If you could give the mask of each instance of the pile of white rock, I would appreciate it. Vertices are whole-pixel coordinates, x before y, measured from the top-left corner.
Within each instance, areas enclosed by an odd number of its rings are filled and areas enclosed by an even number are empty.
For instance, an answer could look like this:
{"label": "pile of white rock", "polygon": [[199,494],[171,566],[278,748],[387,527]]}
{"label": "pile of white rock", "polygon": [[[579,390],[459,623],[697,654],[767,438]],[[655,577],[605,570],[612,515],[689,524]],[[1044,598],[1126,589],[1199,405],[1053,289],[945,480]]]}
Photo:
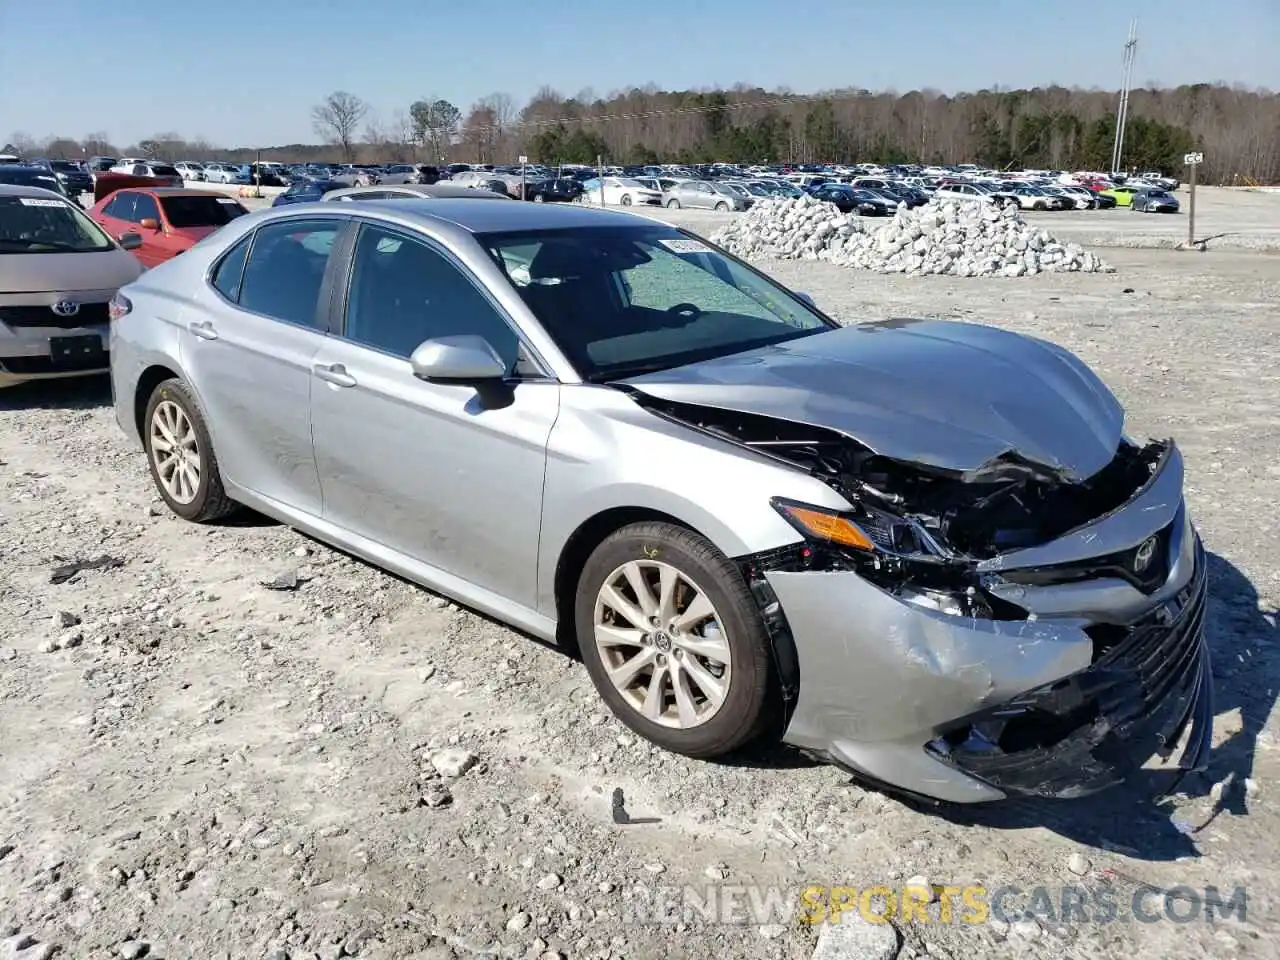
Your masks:
{"label": "pile of white rock", "polygon": [[799,198],[767,198],[756,202],[752,209],[712,235],[712,241],[744,259],[768,258],[817,260],[879,272],[915,275],[992,276],[1022,277],[1043,272],[1115,272],[1113,268],[1075,243],[1059,243],[1047,232],[1024,222],[1016,207],[1003,208],[976,202],[934,201],[912,210],[901,204],[892,218],[866,218],[842,213],[832,204],[806,196]]}

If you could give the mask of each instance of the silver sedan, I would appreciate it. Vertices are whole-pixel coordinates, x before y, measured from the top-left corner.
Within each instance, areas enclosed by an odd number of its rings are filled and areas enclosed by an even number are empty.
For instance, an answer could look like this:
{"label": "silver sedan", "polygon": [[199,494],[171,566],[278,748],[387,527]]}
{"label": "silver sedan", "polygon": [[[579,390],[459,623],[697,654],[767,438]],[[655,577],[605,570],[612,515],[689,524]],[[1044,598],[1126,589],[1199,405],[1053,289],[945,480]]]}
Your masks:
{"label": "silver sedan", "polygon": [[158,491],[177,516],[203,523],[248,506],[546,640],[576,647],[602,698],[625,723],[657,745],[693,757],[719,757],[771,733],[884,787],[964,803],[1022,794],[1077,796],[1114,784],[1156,752],[1178,746],[1181,769],[1202,767],[1211,737],[1210,670],[1204,640],[1205,556],[1182,499],[1183,461],[1174,443],[1130,441],[1118,401],[1083,363],[1060,347],[989,326],[928,320],[839,327],[809,301],[689,233],[644,217],[571,206],[414,199],[296,205],[244,216],[124,289],[112,305],[111,358],[116,418],[142,450]]}

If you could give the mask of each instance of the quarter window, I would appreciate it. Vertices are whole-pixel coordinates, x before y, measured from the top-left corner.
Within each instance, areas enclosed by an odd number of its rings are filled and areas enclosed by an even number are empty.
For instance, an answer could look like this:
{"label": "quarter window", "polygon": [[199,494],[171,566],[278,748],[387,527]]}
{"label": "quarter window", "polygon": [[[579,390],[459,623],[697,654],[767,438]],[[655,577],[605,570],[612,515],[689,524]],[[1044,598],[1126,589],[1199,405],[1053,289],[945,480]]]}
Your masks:
{"label": "quarter window", "polygon": [[239,296],[246,259],[252,235],[251,233],[240,240],[223,258],[215,269],[212,279],[213,286],[228,300],[236,302]]}
{"label": "quarter window", "polygon": [[463,271],[438,250],[424,242],[382,228],[365,225],[356,244],[345,330],[346,337],[356,342],[405,359],[423,342],[434,338],[467,334],[480,335],[492,346],[511,372],[519,355],[519,337],[498,310]]}
{"label": "quarter window", "polygon": [[287,220],[261,227],[257,232],[251,253],[244,267],[239,292],[239,304],[244,309],[297,325],[320,329],[318,300],[331,248],[341,226],[341,222],[328,220],[311,221]]}

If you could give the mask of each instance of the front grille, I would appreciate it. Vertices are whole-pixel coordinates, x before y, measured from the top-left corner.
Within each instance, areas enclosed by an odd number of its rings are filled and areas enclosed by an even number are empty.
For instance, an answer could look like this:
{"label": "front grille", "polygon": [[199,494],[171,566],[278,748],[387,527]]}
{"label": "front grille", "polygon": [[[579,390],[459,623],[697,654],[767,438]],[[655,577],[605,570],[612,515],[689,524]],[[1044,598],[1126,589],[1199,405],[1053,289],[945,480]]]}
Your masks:
{"label": "front grille", "polygon": [[1198,769],[1206,758],[1211,730],[1211,680],[1204,631],[1207,590],[1204,549],[1196,543],[1196,574],[1177,596],[1131,628],[1113,645],[1101,651],[1092,666],[1070,677],[1023,694],[974,718],[928,747],[936,756],[1010,793],[1062,797],[1083,796],[1118,782],[1153,754],[1168,758],[1186,734],[1180,770]]}
{"label": "front grille", "polygon": [[109,319],[108,303],[82,303],[75,315],[68,317],[58,316],[50,306],[0,306],[0,322],[12,328],[31,327],[47,327],[65,329],[88,327],[107,323]]}
{"label": "front grille", "polygon": [[1124,580],[1148,595],[1153,593],[1167,581],[1170,571],[1169,549],[1173,527],[1172,523],[1153,535],[1154,549],[1146,566],[1138,562],[1138,552],[1149,548],[1143,544],[1109,555],[1057,565],[1007,570],[1002,572],[1002,577],[1010,582],[1031,586],[1050,586],[1104,578],[1116,578]]}

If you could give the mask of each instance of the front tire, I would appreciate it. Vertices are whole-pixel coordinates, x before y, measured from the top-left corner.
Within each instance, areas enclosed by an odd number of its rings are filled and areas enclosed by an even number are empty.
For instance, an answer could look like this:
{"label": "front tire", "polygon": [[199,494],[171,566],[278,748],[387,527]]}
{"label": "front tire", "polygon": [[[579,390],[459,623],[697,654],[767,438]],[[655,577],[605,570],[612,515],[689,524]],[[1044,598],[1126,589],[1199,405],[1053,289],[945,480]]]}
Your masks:
{"label": "front tire", "polygon": [[538,193],[532,198],[533,202],[538,203],[545,203],[545,197],[542,193]]}
{"label": "front tire", "polygon": [[722,201],[717,203],[714,207],[715,211],[725,213],[729,212],[729,205],[725,202]]}
{"label": "front tire", "polygon": [[202,414],[189,389],[180,379],[174,378],[161,382],[152,393],[145,412],[143,438],[151,475],[157,489],[171,511],[181,518],[198,523],[206,523],[232,514],[239,507],[225,492],[208,428]]}
{"label": "front tire", "polygon": [[632,199],[630,195],[624,194],[619,201],[622,206],[628,206],[632,205]]}
{"label": "front tire", "polygon": [[575,600],[576,633],[583,660],[601,697],[619,719],[639,735],[668,750],[698,759],[725,755],[758,737],[770,718],[770,644],[756,604],[739,570],[709,540],[685,528],[662,521],[627,525],[601,542],[583,567]]}

